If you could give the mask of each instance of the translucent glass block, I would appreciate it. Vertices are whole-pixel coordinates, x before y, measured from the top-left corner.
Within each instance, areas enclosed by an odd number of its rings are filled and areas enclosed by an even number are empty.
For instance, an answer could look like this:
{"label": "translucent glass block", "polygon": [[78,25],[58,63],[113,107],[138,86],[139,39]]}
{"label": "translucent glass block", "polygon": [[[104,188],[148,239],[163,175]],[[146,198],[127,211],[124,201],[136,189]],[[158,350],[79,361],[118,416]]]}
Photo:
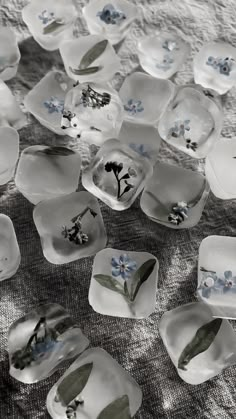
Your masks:
{"label": "translucent glass block", "polygon": [[11,91],[5,83],[1,80],[0,81],[0,95],[1,99],[0,104],[0,127],[5,126],[10,126],[16,129],[17,130],[21,129],[25,124],[26,126],[26,118],[16,101],[14,96],[13,96]]}
{"label": "translucent glass block", "polygon": [[149,125],[145,124],[141,124],[124,121],[121,128],[118,139],[123,143],[127,145],[140,156],[149,160],[152,164],[156,163],[158,157],[161,139],[157,130],[154,126]]}
{"label": "translucent glass block", "polygon": [[60,51],[64,64],[67,73],[70,78],[80,82],[81,83],[93,81],[97,83],[104,82],[111,80],[120,67],[120,59],[111,45],[103,36],[89,35],[75,39],[67,40],[60,45]]}
{"label": "translucent glass block", "polygon": [[0,130],[0,185],[4,185],[14,176],[15,168],[19,155],[19,136],[16,130],[12,128],[8,127],[1,127]]}
{"label": "translucent glass block", "polygon": [[65,97],[68,92],[73,86],[73,81],[64,73],[57,71],[50,71],[40,82],[36,84],[34,88],[26,95],[24,102],[26,109],[36,117],[41,124],[57,134],[61,135],[65,135],[64,131],[61,127],[61,119],[64,108]]}
{"label": "translucent glass block", "polygon": [[125,0],[115,0],[111,2],[106,0],[97,0],[93,1],[90,1],[88,5],[83,8],[83,14],[85,18],[88,28],[91,34],[99,35],[101,34],[109,40],[112,45],[116,44],[123,40],[128,34],[131,26],[133,22],[138,16],[138,8],[133,4]]}
{"label": "translucent glass block", "polygon": [[60,44],[64,39],[73,38],[73,25],[78,15],[78,13],[73,0],[60,0],[59,2],[56,0],[32,0],[29,4],[24,7],[22,11],[22,17],[33,37],[39,43],[41,47],[47,50],[54,50],[58,49]]}
{"label": "translucent glass block", "polygon": [[220,135],[222,127],[222,121],[223,117],[221,109],[216,104],[213,100],[211,100],[202,93],[194,88],[185,86],[178,88],[175,97],[166,110],[159,122],[158,128],[161,138],[171,145],[194,158],[200,159],[205,158]]}
{"label": "translucent glass block", "polygon": [[5,81],[15,77],[18,68],[18,64],[20,60],[21,55],[18,46],[14,32],[10,28],[6,27],[0,27],[0,79]]}
{"label": "translucent glass block", "polygon": [[80,328],[63,307],[57,304],[51,304],[41,305],[33,310],[13,323],[9,330],[8,341],[8,345],[10,364],[10,375],[19,381],[28,384],[40,381],[50,376],[57,370],[62,367],[66,360],[74,358],[88,347],[89,343],[88,339],[84,336]]}
{"label": "translucent glass block", "polygon": [[213,236],[206,237],[201,243],[199,251],[198,276],[198,285],[197,294],[199,299],[208,304],[214,316],[232,319],[236,319],[236,263],[235,259],[236,243],[236,238],[224,236]]}
{"label": "translucent glass block", "polygon": [[53,419],[77,418],[86,419],[92,419],[119,418],[129,418],[133,417],[140,407],[142,402],[142,393],[140,387],[135,381],[105,350],[98,348],[92,348],[87,350],[81,355],[76,360],[52,388],[49,393],[47,399],[47,408],[49,413]]}
{"label": "translucent glass block", "polygon": [[113,139],[106,142],[101,148],[86,170],[83,172],[82,179],[83,186],[90,192],[112,208],[119,211],[129,208],[144,187],[147,180],[152,174],[152,166],[147,159],[140,157],[129,147],[117,140]]}
{"label": "translucent glass block", "polygon": [[236,170],[235,172],[236,164],[236,146],[235,139],[222,139],[217,142],[207,157],[206,162],[205,170],[207,179],[208,179],[211,189],[215,196],[221,199],[236,199]]}
{"label": "translucent glass block", "polygon": [[168,353],[180,377],[189,384],[198,385],[221,373],[227,367],[236,363],[236,337],[232,327],[227,320],[218,319],[214,319],[210,309],[206,304],[200,303],[190,303],[167,312],[162,316],[159,327],[161,336]]}
{"label": "translucent glass block", "polygon": [[125,118],[131,122],[143,123],[155,125],[163,114],[171,99],[173,99],[175,88],[173,83],[168,80],[160,80],[140,72],[135,72],[126,78],[119,92],[124,108],[125,114]]}
{"label": "translucent glass block", "polygon": [[20,252],[16,236],[13,224],[10,218],[4,214],[0,214],[0,281],[10,278],[16,273],[18,269],[20,264],[21,258]]}
{"label": "translucent glass block", "polygon": [[61,126],[64,130],[65,133],[73,137],[80,137],[87,142],[91,144],[101,145],[108,139],[113,138],[118,136],[123,120],[123,106],[118,94],[118,93],[107,84],[103,83],[89,83],[91,84],[83,83],[70,90],[66,96],[65,101],[64,110],[61,121]]}
{"label": "translucent glass block", "polygon": [[195,57],[193,65],[195,83],[201,84],[205,88],[213,89],[221,95],[224,94],[236,85],[236,48],[235,48],[229,44],[217,42],[218,43],[209,43],[203,46]]}
{"label": "translucent glass block", "polygon": [[157,163],[154,168],[153,175],[148,181],[141,197],[140,206],[144,213],[153,221],[174,229],[190,228],[196,225],[200,219],[210,190],[209,185],[205,177],[200,173],[164,163]]}
{"label": "translucent glass block", "polygon": [[138,43],[138,54],[141,66],[148,73],[155,77],[163,79],[167,79],[173,76],[180,68],[190,54],[191,49],[189,44],[179,37],[172,33],[163,33],[142,37]]}
{"label": "translucent glass block", "polygon": [[27,147],[22,153],[19,162],[16,174],[15,181],[16,187],[31,203],[36,204],[45,199],[66,195],[75,191],[78,187],[81,163],[80,155],[76,152],[65,147],[51,147],[39,145]]}
{"label": "translucent glass block", "polygon": [[155,256],[149,253],[143,252],[131,252],[108,248],[101,251],[95,256],[89,292],[89,303],[96,312],[106,315],[131,318],[146,318],[152,314],[155,310],[156,300],[156,294],[159,264]]}
{"label": "translucent glass block", "polygon": [[62,264],[71,262],[81,258],[91,256],[95,254],[106,246],[107,238],[100,209],[97,199],[87,192],[75,192],[68,195],[55,198],[48,199],[39,203],[34,209],[33,216],[36,227],[40,236],[42,248],[45,257],[51,264]]}
{"label": "translucent glass block", "polygon": [[201,92],[202,93],[216,104],[222,113],[223,115],[222,98],[222,97],[218,95],[219,94],[215,91],[211,89],[207,89],[202,86],[198,84],[188,84],[184,86],[187,87],[191,87]]}

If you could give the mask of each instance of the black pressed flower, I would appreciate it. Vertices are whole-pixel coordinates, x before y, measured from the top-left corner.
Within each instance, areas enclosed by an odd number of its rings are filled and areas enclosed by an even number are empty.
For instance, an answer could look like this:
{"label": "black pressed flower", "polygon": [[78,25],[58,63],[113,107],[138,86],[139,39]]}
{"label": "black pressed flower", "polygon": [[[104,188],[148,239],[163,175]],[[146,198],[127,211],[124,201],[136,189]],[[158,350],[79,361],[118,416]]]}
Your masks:
{"label": "black pressed flower", "polygon": [[97,92],[88,85],[87,89],[83,89],[82,92],[81,101],[84,107],[90,107],[99,109],[109,104],[111,100],[111,96],[110,94],[105,92],[101,93]]}
{"label": "black pressed flower", "polygon": [[105,166],[105,170],[108,172],[109,172],[113,171],[115,174],[119,174],[122,170],[123,169],[123,165],[122,163],[114,162],[107,162]]}
{"label": "black pressed flower", "polygon": [[110,172],[114,169],[113,168],[114,163],[112,162],[107,162],[105,166],[105,170],[108,172]]}
{"label": "black pressed flower", "polygon": [[192,142],[191,139],[186,139],[186,148],[189,149],[190,149],[195,152],[198,146],[198,145],[196,142]]}
{"label": "black pressed flower", "polygon": [[71,228],[68,228],[66,225],[62,226],[62,233],[61,233],[66,240],[67,238],[70,242],[74,242],[77,245],[82,245],[88,242],[89,238],[87,234],[82,231],[82,220],[86,213],[89,211],[91,215],[95,218],[97,214],[94,210],[89,207],[86,207],[82,212],[71,219],[72,224],[73,224]]}
{"label": "black pressed flower", "polygon": [[11,362],[14,367],[14,368],[22,370],[31,364],[33,360],[32,355],[32,349],[30,346],[28,349],[24,348],[16,351],[12,356]]}

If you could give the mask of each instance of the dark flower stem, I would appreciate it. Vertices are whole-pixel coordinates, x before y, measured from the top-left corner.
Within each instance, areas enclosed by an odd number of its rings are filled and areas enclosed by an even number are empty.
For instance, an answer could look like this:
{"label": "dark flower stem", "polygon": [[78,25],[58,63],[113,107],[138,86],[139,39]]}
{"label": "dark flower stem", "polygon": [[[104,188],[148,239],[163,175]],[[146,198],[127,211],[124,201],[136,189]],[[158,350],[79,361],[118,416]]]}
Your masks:
{"label": "dark flower stem", "polygon": [[89,210],[90,212],[94,217],[95,215],[95,213],[88,205],[83,211],[76,216],[72,218],[71,222],[74,223],[75,223],[79,220],[83,220],[82,219],[86,214]]}
{"label": "dark flower stem", "polygon": [[121,198],[120,197],[121,187],[121,182],[120,184],[121,180],[122,179],[119,179],[118,175],[115,171],[114,174],[116,178],[118,185],[117,195],[117,199]]}
{"label": "dark flower stem", "polygon": [[37,343],[37,335],[39,330],[42,324],[45,328],[45,338],[46,336],[46,318],[44,317],[42,317],[38,322],[35,327],[33,333],[27,343],[25,350],[28,350],[30,347],[34,339]]}
{"label": "dark flower stem", "polygon": [[119,198],[120,198],[128,191],[125,190],[120,194]]}
{"label": "dark flower stem", "polygon": [[121,181],[124,179],[130,178],[130,175],[129,177],[128,173],[124,175],[120,178],[119,178],[117,173],[114,171],[113,171],[117,181],[118,185],[117,195],[117,199],[120,199],[127,191],[126,187],[130,185],[127,184],[123,192],[121,194]]}

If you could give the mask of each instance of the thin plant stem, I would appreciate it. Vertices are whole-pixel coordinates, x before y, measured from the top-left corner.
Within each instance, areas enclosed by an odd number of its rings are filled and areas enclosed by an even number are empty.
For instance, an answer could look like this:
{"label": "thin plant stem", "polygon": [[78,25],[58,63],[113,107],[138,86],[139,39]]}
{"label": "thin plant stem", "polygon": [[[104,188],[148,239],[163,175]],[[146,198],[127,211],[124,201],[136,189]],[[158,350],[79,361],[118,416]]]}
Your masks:
{"label": "thin plant stem", "polygon": [[[25,346],[25,350],[29,349],[29,348],[31,345],[34,339],[35,339],[35,340],[37,344],[37,335],[40,328],[42,324],[44,324],[46,328],[46,321],[45,317],[42,317],[38,322],[35,327],[33,332],[34,332],[31,336],[27,343],[26,348]],[[46,329],[45,331],[45,338],[46,336]]]}
{"label": "thin plant stem", "polygon": [[117,199],[120,199],[121,196],[120,195],[121,190],[119,189],[121,189],[120,180],[117,174],[113,171],[114,174],[116,178],[118,184]]}
{"label": "thin plant stem", "polygon": [[71,219],[72,224],[73,223],[77,223],[76,222],[79,218],[81,219],[85,216],[88,211],[91,211],[91,209],[88,205],[83,211]]}

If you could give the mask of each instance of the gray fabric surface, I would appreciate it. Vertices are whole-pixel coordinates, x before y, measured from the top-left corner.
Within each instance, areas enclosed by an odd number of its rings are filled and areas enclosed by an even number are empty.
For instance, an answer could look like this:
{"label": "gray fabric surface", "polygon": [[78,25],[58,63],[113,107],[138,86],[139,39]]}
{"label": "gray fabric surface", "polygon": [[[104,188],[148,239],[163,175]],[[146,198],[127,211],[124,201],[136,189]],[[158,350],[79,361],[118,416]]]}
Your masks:
{"label": "gray fabric surface", "polygon": [[[156,312],[147,320],[137,321],[101,316],[91,309],[87,299],[93,258],[88,258],[59,267],[49,264],[43,257],[39,239],[32,217],[33,206],[17,191],[13,181],[0,188],[0,211],[10,216],[13,221],[19,242],[22,258],[20,269],[14,277],[0,283],[0,357],[1,367],[0,390],[0,419],[49,419],[45,406],[46,394],[64,370],[59,371],[49,378],[33,385],[24,385],[11,378],[8,373],[7,336],[10,324],[41,303],[55,302],[64,306],[79,323],[93,346],[100,346],[106,350],[137,380],[143,391],[143,405],[136,419],[205,419],[227,419],[236,417],[235,394],[235,367],[231,367],[217,377],[199,386],[191,386],[181,381],[165,350],[158,331],[159,320],[163,313],[182,304],[194,301],[197,281],[197,269],[198,248],[202,239],[211,234],[236,235],[236,217],[235,204],[231,201],[223,202],[210,195],[200,223],[193,229],[186,231],[173,231],[150,221],[139,209],[139,200],[126,212],[116,212],[102,204],[102,211],[108,235],[108,246],[127,250],[148,251],[159,259],[160,265]],[[157,29],[174,30],[192,44],[192,57],[203,42],[219,38],[236,45],[235,0],[175,0],[135,0],[141,10],[141,21],[134,24],[131,33],[118,50],[122,61],[121,71],[114,84],[118,86],[125,75],[139,66],[135,50],[135,43],[139,36]],[[17,76],[8,83],[21,105],[26,93],[52,68],[63,68],[59,53],[44,51],[31,37],[21,18],[21,9],[27,2],[23,0],[0,0],[0,23],[13,27],[19,40],[22,57]],[[21,149],[31,144],[65,144],[74,142],[67,137],[59,137],[40,125],[32,116],[28,114],[28,125],[20,131]],[[234,136],[236,125],[236,92],[234,88],[223,100],[225,119],[222,136],[226,138]],[[163,143],[160,154],[160,160],[201,171],[202,165]],[[191,56],[188,61],[175,78],[176,84],[192,82]],[[86,24],[80,17],[75,31],[83,36],[87,34]],[[78,148],[83,150],[84,162],[89,156],[89,149],[78,143]],[[83,1],[78,0],[78,6],[84,5]]]}

